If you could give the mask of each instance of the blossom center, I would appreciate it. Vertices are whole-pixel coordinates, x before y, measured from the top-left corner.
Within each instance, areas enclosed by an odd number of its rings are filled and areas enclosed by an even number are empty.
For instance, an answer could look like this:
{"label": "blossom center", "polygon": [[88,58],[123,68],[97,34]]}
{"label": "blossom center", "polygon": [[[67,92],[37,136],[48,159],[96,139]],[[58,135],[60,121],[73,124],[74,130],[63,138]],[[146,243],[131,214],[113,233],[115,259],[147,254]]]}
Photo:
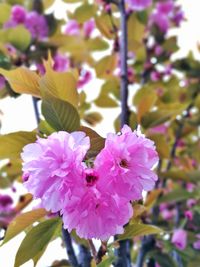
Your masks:
{"label": "blossom center", "polygon": [[88,186],[93,186],[96,182],[98,179],[98,177],[96,175],[92,174],[86,174],[87,187]]}
{"label": "blossom center", "polygon": [[124,168],[128,168],[128,161],[126,159],[122,159],[119,164],[120,166],[120,167]]}

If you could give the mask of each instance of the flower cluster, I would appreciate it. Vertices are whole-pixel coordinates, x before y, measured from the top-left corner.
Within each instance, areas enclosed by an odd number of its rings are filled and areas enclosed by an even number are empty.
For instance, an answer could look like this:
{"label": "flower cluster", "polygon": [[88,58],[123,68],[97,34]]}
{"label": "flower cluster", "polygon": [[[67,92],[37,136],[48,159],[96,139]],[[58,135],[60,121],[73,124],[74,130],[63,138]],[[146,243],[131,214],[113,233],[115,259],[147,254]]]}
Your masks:
{"label": "flower cluster", "polygon": [[35,144],[30,144],[24,147],[22,155],[23,162],[24,184],[28,190],[36,198],[40,198],[45,209],[54,212],[58,212],[62,215],[64,226],[70,231],[74,228],[80,237],[87,238],[97,238],[103,240],[107,239],[113,235],[123,233],[123,227],[133,215],[133,210],[130,202],[142,198],[142,190],[152,190],[158,177],[151,169],[158,162],[158,157],[153,142],[143,136],[131,131],[128,126],[124,126],[120,135],[109,133],[106,139],[105,145],[91,165],[91,158],[88,163],[85,157],[87,152],[90,147],[90,139],[82,132],[77,132],[69,133],[62,131],[52,134],[46,139],[38,138]]}
{"label": "flower cluster", "polygon": [[151,23],[155,24],[163,33],[166,33],[170,27],[170,23],[172,23],[176,25],[177,26],[179,26],[182,21],[183,21],[184,17],[183,11],[179,8],[181,7],[175,5],[174,1],[170,0],[166,0],[166,1],[159,2],[157,3],[154,11],[152,14],[150,19]]}
{"label": "flower cluster", "polygon": [[25,26],[27,30],[31,33],[32,38],[36,38],[37,39],[42,38],[40,39],[47,37],[48,35],[48,26],[44,16],[40,15],[39,13],[35,11],[27,12],[25,8],[19,5],[16,5],[12,7],[10,20],[5,23],[4,27],[7,28],[11,28],[16,27],[16,26],[21,24]]}

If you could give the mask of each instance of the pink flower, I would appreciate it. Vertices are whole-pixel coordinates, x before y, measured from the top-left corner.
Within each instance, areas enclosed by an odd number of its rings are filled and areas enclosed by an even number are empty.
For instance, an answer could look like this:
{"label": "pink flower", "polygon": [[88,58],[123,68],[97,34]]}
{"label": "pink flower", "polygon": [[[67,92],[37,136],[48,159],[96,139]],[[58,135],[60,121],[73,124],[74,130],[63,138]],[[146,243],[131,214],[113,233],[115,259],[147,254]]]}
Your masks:
{"label": "pink flower", "polygon": [[73,35],[71,36],[75,35],[79,35],[80,33],[80,26],[76,20],[69,20],[66,25],[65,28],[64,33],[68,35]]}
{"label": "pink flower", "polygon": [[169,20],[167,16],[163,14],[158,13],[160,12],[156,12],[152,14],[150,19],[151,23],[156,25],[163,33],[166,33],[169,28],[170,24],[169,26]]}
{"label": "pink flower", "polygon": [[7,213],[12,211],[13,210],[12,206],[13,202],[13,199],[8,195],[1,195],[0,193],[0,213]]}
{"label": "pink flower", "polygon": [[95,28],[95,23],[94,19],[92,19],[90,20],[85,22],[83,26],[83,29],[85,37],[89,38],[90,37],[92,33]]}
{"label": "pink flower", "polygon": [[175,14],[173,18],[172,19],[176,26],[180,26],[181,22],[183,21],[185,17],[184,18],[184,14],[182,10],[178,10]]}
{"label": "pink flower", "polygon": [[188,208],[192,208],[193,206],[197,204],[197,200],[195,199],[188,199],[186,204]]}
{"label": "pink flower", "polygon": [[91,81],[92,77],[92,75],[90,71],[86,70],[81,70],[81,75],[79,77],[78,84],[78,88],[81,88]]}
{"label": "pink flower", "polygon": [[0,75],[0,90],[4,88],[5,86],[6,81],[4,77]]}
{"label": "pink flower", "polygon": [[126,0],[132,10],[139,11],[141,11],[147,8],[152,4],[152,0]]}
{"label": "pink flower", "polygon": [[31,11],[26,15],[25,26],[29,31],[31,34],[33,38],[44,38],[48,36],[48,26],[44,16],[41,15],[35,11]]}
{"label": "pink flower", "polygon": [[113,194],[108,194],[105,190],[101,190],[98,185],[100,178],[95,170],[90,169],[85,171],[85,185],[82,193],[78,196],[73,195],[65,202],[65,206],[62,210],[64,226],[66,228],[70,231],[73,229],[76,229],[77,234],[82,238],[90,239],[95,238],[103,240],[107,240],[110,236],[123,233],[123,225],[125,225],[133,215],[133,211],[130,203],[124,198],[119,197],[118,195],[113,192]]}
{"label": "pink flower", "polygon": [[197,250],[200,250],[200,240],[198,240],[193,243],[193,248]]}
{"label": "pink flower", "polygon": [[158,13],[163,13],[161,14],[167,15],[172,12],[174,8],[174,4],[173,1],[169,0],[170,1],[160,2],[156,4],[156,9]]}
{"label": "pink flower", "polygon": [[193,218],[193,212],[189,210],[188,210],[184,212],[185,217],[189,220],[191,221]]}
{"label": "pink flower", "polygon": [[54,57],[54,62],[53,69],[56,71],[60,72],[64,72],[68,70],[70,65],[69,59],[64,55],[57,53]]}
{"label": "pink flower", "polygon": [[152,134],[161,134],[165,135],[167,133],[168,127],[166,124],[161,124],[159,125],[149,129],[149,132]]}
{"label": "pink flower", "polygon": [[162,77],[162,75],[157,71],[152,71],[150,75],[151,79],[151,81],[155,81],[153,82],[159,81]]}
{"label": "pink flower", "polygon": [[26,18],[26,11],[24,7],[19,5],[15,5],[12,7],[11,14],[11,20],[17,23],[17,24],[24,23]]}
{"label": "pink flower", "polygon": [[125,197],[129,200],[134,200],[142,198],[142,191],[144,190],[149,191],[153,188],[157,179],[157,175],[151,170],[154,165],[158,162],[158,155],[155,150],[154,143],[150,140],[139,134],[138,135],[136,131],[132,132],[131,128],[125,125],[121,131],[121,135],[113,134],[112,133],[108,134],[104,147],[97,156],[94,162],[94,165],[101,178],[100,182],[102,187],[103,188],[111,192],[116,192],[120,196]]}
{"label": "pink flower", "polygon": [[187,244],[187,232],[185,230],[181,229],[176,229],[173,234],[172,239],[172,241],[171,241],[176,247],[177,248],[180,250],[184,250],[186,248]]}
{"label": "pink flower", "polygon": [[51,134],[47,139],[37,138],[39,139],[35,143],[25,146],[21,155],[23,160],[24,184],[28,191],[33,194],[34,197],[42,200],[42,203],[45,209],[55,212],[59,211],[63,206],[65,199],[73,194],[73,196],[79,195],[83,181],[83,174],[84,168],[82,164],[82,161],[90,145],[88,137],[85,137],[85,133],[81,132],[74,132],[70,134],[61,130],[60,132]]}

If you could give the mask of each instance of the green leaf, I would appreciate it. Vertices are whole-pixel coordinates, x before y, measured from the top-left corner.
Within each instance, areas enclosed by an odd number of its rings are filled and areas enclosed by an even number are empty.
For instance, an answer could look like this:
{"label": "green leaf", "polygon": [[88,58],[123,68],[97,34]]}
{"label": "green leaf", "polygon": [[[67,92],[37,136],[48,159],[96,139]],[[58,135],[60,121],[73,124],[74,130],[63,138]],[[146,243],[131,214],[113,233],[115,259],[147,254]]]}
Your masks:
{"label": "green leaf", "polygon": [[106,56],[99,61],[98,62],[95,66],[96,74],[98,78],[103,79],[107,79],[111,78],[111,76],[113,72],[117,65],[117,57],[115,53],[114,54],[107,56]]}
{"label": "green leaf", "polygon": [[21,244],[17,252],[15,260],[15,264],[14,267],[19,267],[23,264],[29,260],[34,258],[35,257],[46,247],[53,237],[59,226],[60,227],[61,226],[61,222],[60,218],[54,218],[43,222],[34,227],[29,231],[24,239]]}
{"label": "green leaf", "polygon": [[9,20],[10,15],[11,11],[11,6],[5,3],[1,3],[0,6],[0,24],[2,24]]}
{"label": "green leaf", "polygon": [[97,9],[98,8],[94,5],[86,3],[87,4],[82,4],[81,6],[76,9],[73,15],[73,20],[74,18],[77,22],[82,23],[83,23],[91,18],[95,16]]}
{"label": "green leaf", "polygon": [[3,245],[16,236],[23,231],[29,226],[31,225],[38,220],[46,215],[47,215],[47,211],[46,211],[43,209],[37,209],[19,215],[12,220],[7,229],[5,237],[2,245]]}
{"label": "green leaf", "polygon": [[148,235],[153,234],[158,234],[163,232],[163,230],[157,227],[152,225],[142,224],[136,224],[132,223],[134,224],[128,225],[125,229],[125,230],[124,234],[120,235],[118,235],[118,239],[116,240],[119,240],[132,239],[133,237],[140,236]]}
{"label": "green leaf", "polygon": [[93,126],[94,126],[98,123],[102,121],[103,117],[102,116],[99,112],[91,112],[84,115],[84,120],[89,124]]}
{"label": "green leaf", "polygon": [[30,143],[31,143],[35,142],[36,138],[36,133],[32,132],[19,131],[21,132],[9,133],[11,134],[1,135],[0,138],[0,159],[11,158],[16,158],[20,157],[20,153],[21,153],[24,146]]}
{"label": "green leaf", "polygon": [[[111,19],[109,15],[105,12],[102,12],[102,14],[98,16],[95,17],[95,19],[96,25],[98,29],[101,33],[102,35],[109,39],[114,39],[115,37],[115,35]],[[116,29],[118,25],[119,24],[118,19],[114,18],[113,19]]]}
{"label": "green leaf", "polygon": [[115,78],[108,80],[103,84],[101,88],[100,93],[96,100],[94,101],[97,106],[105,108],[118,107],[118,100],[120,97],[120,87],[119,80]]}
{"label": "green leaf", "polygon": [[48,124],[52,127],[57,131],[65,130],[66,131],[71,132],[77,130],[80,126],[80,118],[77,110],[70,103],[60,99],[58,99],[52,96],[48,96],[43,100],[42,105],[42,113],[44,116]]}
{"label": "green leaf", "polygon": [[50,55],[48,61],[45,61],[44,63],[46,71],[45,75],[43,76],[39,82],[41,92],[45,99],[45,94],[47,93],[52,95],[60,99],[67,101],[71,104],[77,107],[78,105],[79,98],[77,88],[77,82],[74,76],[71,72],[57,72],[53,70],[52,65],[52,60]]}
{"label": "green leaf", "polygon": [[147,254],[147,257],[150,258],[151,258],[155,259],[158,264],[162,267],[177,267],[176,262],[175,264],[174,260],[170,257],[171,256],[165,253],[163,253],[159,250],[160,251],[155,250],[157,251],[153,251]]}
{"label": "green leaf", "polygon": [[39,77],[35,72],[31,71],[27,68],[23,67],[18,68],[13,70],[7,70],[0,68],[0,74],[4,75],[4,76],[7,80],[12,88],[12,90],[16,92],[17,93],[21,94],[25,93],[26,94],[30,94],[37,97],[40,97],[39,82]]}
{"label": "green leaf", "polygon": [[40,132],[44,134],[48,135],[52,134],[55,130],[46,122],[48,121],[42,120],[41,120],[38,127]]}
{"label": "green leaf", "polygon": [[184,189],[176,189],[171,192],[165,195],[164,195],[158,199],[157,204],[159,204],[165,202],[169,203],[172,202],[177,202],[186,200],[192,198],[196,198],[200,196],[200,195],[199,191],[197,191],[189,192]]}
{"label": "green leaf", "polygon": [[170,148],[166,138],[167,137],[161,134],[151,134],[153,135],[149,135],[148,137],[155,142],[156,148],[160,158],[169,158],[170,156]]}
{"label": "green leaf", "polygon": [[115,258],[115,256],[106,257],[108,256],[106,256],[101,263],[98,264],[97,267],[109,267],[111,265]]}
{"label": "green leaf", "polygon": [[89,128],[84,126],[85,127],[81,126],[83,127],[80,127],[80,130],[86,133],[86,135],[90,137],[90,148],[88,152],[87,151],[87,155],[90,159],[90,157],[95,157],[104,147],[105,143],[105,139],[102,137],[97,133],[93,130]]}
{"label": "green leaf", "polygon": [[172,119],[176,117],[180,112],[180,110],[172,110],[168,109],[170,110],[158,110],[150,112],[147,112],[142,118],[141,122],[143,127],[146,128],[150,128],[156,126]]}
{"label": "green leaf", "polygon": [[68,3],[73,3],[71,4],[81,2],[83,0],[63,0],[63,2]]}
{"label": "green leaf", "polygon": [[99,37],[97,37],[95,38],[86,40],[86,42],[88,50],[92,52],[97,51],[103,51],[109,48],[109,45],[106,41]]}
{"label": "green leaf", "polygon": [[14,28],[7,29],[5,33],[6,35],[7,42],[11,43],[14,46],[18,49],[23,51],[27,49],[31,42],[31,35],[29,31],[24,27],[20,25]]}

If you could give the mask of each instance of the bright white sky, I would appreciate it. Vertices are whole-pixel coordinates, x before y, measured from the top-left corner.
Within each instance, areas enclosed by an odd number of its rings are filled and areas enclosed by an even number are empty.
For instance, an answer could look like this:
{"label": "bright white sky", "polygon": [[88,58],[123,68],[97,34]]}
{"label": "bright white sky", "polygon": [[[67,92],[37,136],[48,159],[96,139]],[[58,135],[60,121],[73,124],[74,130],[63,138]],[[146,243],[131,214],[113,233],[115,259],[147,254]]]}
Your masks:
{"label": "bright white sky", "polygon": [[[27,96],[22,96],[16,99],[8,98],[0,100],[0,110],[3,112],[1,134],[22,130],[32,130],[36,125],[31,97],[26,95]],[[200,42],[200,0],[179,0],[179,2],[183,7],[187,20],[188,21],[183,22],[181,27],[178,31],[174,31],[178,34],[179,45],[181,49],[176,55],[180,57],[187,55],[188,51],[192,50],[197,58],[200,59],[200,54],[197,48],[197,43]],[[15,254],[20,243],[24,235],[20,235],[1,248],[0,251],[1,267],[13,267],[13,265]],[[64,249],[60,249],[60,241],[58,240],[48,247],[47,251],[38,264],[37,267],[47,267],[56,259],[61,259],[67,257]],[[100,126],[99,124],[96,129],[99,133],[104,135],[106,130],[106,132],[113,131],[113,127],[110,122],[110,118],[115,118],[118,114],[120,110],[114,109],[112,110],[104,109],[104,119]],[[90,95],[88,99],[93,99],[98,95],[99,81],[95,80],[89,84],[85,90]],[[25,267],[33,267],[32,263],[28,262],[22,266]],[[57,11],[59,12],[63,11],[62,7]],[[101,132],[103,128],[105,132]]]}

